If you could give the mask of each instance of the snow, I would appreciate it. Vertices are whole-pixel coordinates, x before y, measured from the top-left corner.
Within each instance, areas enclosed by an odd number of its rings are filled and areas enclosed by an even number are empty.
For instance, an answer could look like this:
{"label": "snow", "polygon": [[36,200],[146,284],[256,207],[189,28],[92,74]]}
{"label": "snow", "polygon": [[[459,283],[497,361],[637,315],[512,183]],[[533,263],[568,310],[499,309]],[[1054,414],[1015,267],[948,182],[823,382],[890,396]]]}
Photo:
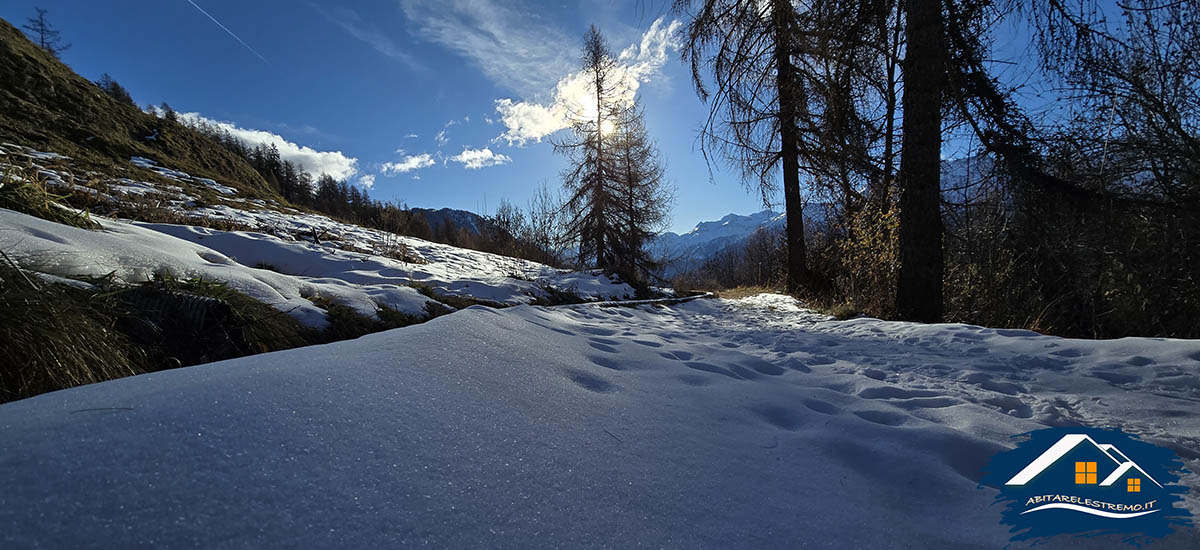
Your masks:
{"label": "snow", "polygon": [[32,148],[3,141],[0,145],[0,155],[13,155],[22,156],[34,160],[49,161],[68,160],[72,157],[70,157],[53,152],[48,152],[38,151]]}
{"label": "snow", "polygon": [[[321,328],[327,325],[323,311],[311,300],[324,297],[373,317],[379,303],[405,313],[424,318],[429,300],[412,285],[426,285],[439,294],[470,297],[502,304],[526,303],[546,294],[543,285],[577,292],[580,296],[597,299],[632,296],[633,289],[600,273],[565,272],[540,264],[403,237],[392,236],[316,216],[295,216],[266,211],[254,213],[222,207],[276,222],[273,229],[290,238],[264,233],[239,231],[229,232],[191,226],[118,221],[92,216],[105,230],[96,232],[72,228],[0,208],[0,245],[30,269],[59,276],[102,276],[112,272],[121,282],[142,282],[164,271],[178,277],[199,277],[227,282],[230,287],[288,313],[307,325]],[[409,263],[365,252],[389,240],[404,244],[425,263]],[[326,243],[291,240],[290,230],[305,228],[311,234],[325,234]],[[331,238],[351,250],[328,244]]]}
{"label": "snow", "polygon": [[[210,547],[629,547],[998,548],[1009,536],[992,501],[996,491],[978,485],[980,467],[1021,431],[1071,422],[1116,426],[1178,451],[1196,472],[1200,437],[1200,342],[1143,338],[1090,342],[963,325],[922,325],[865,319],[835,321],[804,309],[790,297],[762,295],[741,300],[702,299],[674,305],[469,308],[422,324],[347,341],[138,376],[56,392],[0,406],[0,545],[6,548],[107,546]],[[1197,548],[1200,537],[1194,529],[1164,539],[1154,548]],[[1110,548],[1113,538],[1055,540],[1043,547]],[[1184,481],[1200,487],[1194,473]]]}
{"label": "snow", "polygon": [[[288,275],[239,263],[232,258],[208,247],[182,240],[152,229],[146,224],[133,224],[92,216],[104,229],[95,231],[70,227],[0,208],[0,247],[25,267],[43,273],[67,277],[87,276],[100,277],[112,273],[117,280],[132,283],[147,281],[160,272],[183,278],[199,277],[226,282],[231,288],[288,313],[307,325],[322,329],[327,323],[324,312],[309,299],[328,298],[334,302],[352,307],[364,315],[375,316],[377,302],[412,315],[425,316],[425,303],[432,301],[411,287],[385,282],[354,285],[326,274]],[[209,231],[199,228],[189,228],[198,232]]]}
{"label": "snow", "polygon": [[185,172],[171,169],[160,166],[156,161],[138,156],[132,156],[131,163],[137,166],[154,172],[164,177],[175,180],[199,184],[210,188],[218,193],[226,195],[232,195],[238,193],[235,188],[218,183],[211,179],[199,177],[195,177]]}
{"label": "snow", "polygon": [[[413,282],[428,286],[440,294],[464,296],[510,305],[527,303],[544,294],[543,285],[575,293],[586,299],[599,300],[633,297],[634,288],[597,272],[570,272],[531,261],[471,250],[343,223],[319,214],[287,213],[266,209],[249,210],[222,205],[186,210],[189,215],[259,227],[263,233],[277,236],[271,250],[245,245],[245,233],[235,233],[219,239],[205,241],[205,245],[242,259],[242,263],[267,263],[282,268],[290,264],[277,254],[289,255],[287,240],[303,240],[331,252],[328,258],[344,259],[346,250],[375,257],[376,266],[353,266],[357,277],[368,276],[383,280]],[[196,242],[205,236],[192,231],[161,226],[151,226],[180,238]],[[405,263],[381,257],[386,251],[401,248],[420,263]]]}

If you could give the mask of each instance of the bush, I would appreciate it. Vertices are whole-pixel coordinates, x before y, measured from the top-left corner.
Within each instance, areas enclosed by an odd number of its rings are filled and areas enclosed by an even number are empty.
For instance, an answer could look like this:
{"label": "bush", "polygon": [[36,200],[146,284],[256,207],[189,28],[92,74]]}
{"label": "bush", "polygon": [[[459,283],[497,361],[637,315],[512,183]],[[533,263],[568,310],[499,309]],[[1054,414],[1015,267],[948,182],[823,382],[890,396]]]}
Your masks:
{"label": "bush", "polygon": [[838,294],[849,298],[850,303],[846,305],[880,318],[890,318],[894,312],[894,301],[897,282],[899,210],[895,205],[889,205],[886,210],[869,207],[848,216],[844,222],[847,234],[836,242],[840,250],[838,271],[834,279],[838,288]]}

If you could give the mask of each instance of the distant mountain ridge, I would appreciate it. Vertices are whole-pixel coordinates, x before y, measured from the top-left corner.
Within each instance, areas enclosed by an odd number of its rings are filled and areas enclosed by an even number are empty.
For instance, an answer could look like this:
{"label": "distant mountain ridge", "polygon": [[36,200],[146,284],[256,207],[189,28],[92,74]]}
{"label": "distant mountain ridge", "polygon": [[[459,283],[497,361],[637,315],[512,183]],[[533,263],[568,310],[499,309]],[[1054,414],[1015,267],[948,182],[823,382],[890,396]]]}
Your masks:
{"label": "distant mountain ridge", "polygon": [[424,208],[411,208],[412,212],[421,214],[428,223],[431,229],[436,230],[449,222],[453,228],[461,228],[473,235],[479,235],[487,220],[478,214],[469,211],[449,208],[434,209]]}
{"label": "distant mountain ridge", "polygon": [[[760,228],[773,231],[782,231],[786,223],[786,214],[767,209],[753,214],[741,215],[732,213],[714,221],[702,221],[691,230],[682,234],[667,232],[658,235],[650,244],[652,253],[666,265],[664,275],[668,277],[700,267],[703,263],[727,247],[740,245]],[[993,168],[993,162],[984,156],[942,161],[941,180],[943,199],[951,203],[959,203],[976,198],[983,189],[979,184],[987,180]],[[811,203],[804,208],[806,226],[826,219],[826,203]]]}
{"label": "distant mountain ridge", "polygon": [[682,234],[668,232],[658,235],[651,245],[651,249],[656,256],[677,267],[675,273],[689,265],[701,263],[725,247],[742,242],[761,227],[769,229],[782,228],[786,222],[786,214],[768,209],[748,215],[729,214],[716,221],[704,221],[699,223],[691,230]]}

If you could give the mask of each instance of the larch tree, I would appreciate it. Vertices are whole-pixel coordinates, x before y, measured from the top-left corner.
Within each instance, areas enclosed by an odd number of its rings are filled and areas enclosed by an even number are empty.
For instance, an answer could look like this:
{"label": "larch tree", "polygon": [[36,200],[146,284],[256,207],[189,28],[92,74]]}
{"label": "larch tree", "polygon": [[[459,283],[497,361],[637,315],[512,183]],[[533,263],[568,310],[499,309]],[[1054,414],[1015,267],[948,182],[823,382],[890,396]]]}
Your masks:
{"label": "larch tree", "polygon": [[625,278],[639,285],[649,282],[660,267],[647,249],[650,240],[668,224],[674,197],[674,189],[667,179],[658,150],[649,139],[641,109],[635,106],[627,112],[615,129],[611,146],[617,161],[617,169],[614,188],[615,202],[615,223],[619,224],[619,238],[614,244],[615,256],[618,262],[618,270]]}
{"label": "larch tree", "polygon": [[657,150],[647,137],[644,122],[625,67],[616,61],[600,32],[593,25],[585,37],[581,74],[587,83],[585,98],[570,108],[570,138],[554,140],[555,151],[570,157],[571,164],[563,174],[567,233],[578,245],[580,262],[620,274],[625,281],[641,287],[654,267],[645,248],[652,235],[666,223],[673,194],[666,180]]}
{"label": "larch tree", "polygon": [[905,31],[907,38],[905,56],[902,67],[905,87],[902,99],[903,119],[900,176],[899,268],[896,297],[897,313],[901,319],[925,322],[940,322],[943,312],[943,226],[940,209],[941,125],[941,110],[946,84],[944,25],[941,0],[907,0]]}
{"label": "larch tree", "polygon": [[[690,13],[694,0],[676,0],[673,9],[679,13],[688,12],[689,20],[683,33],[683,57],[690,64],[697,93],[710,106],[709,116],[701,130],[701,141],[706,159],[714,150],[741,169],[743,182],[760,193],[766,206],[778,189],[777,176],[782,171],[784,202],[787,216],[786,231],[788,266],[787,289],[795,293],[808,285],[802,196],[800,186],[799,131],[796,123],[805,102],[803,84],[793,63],[793,42],[798,18],[790,0],[699,0],[697,9]],[[706,82],[705,73],[712,73],[712,86]]]}
{"label": "larch tree", "polygon": [[619,68],[605,40],[596,27],[592,25],[585,37],[582,60],[582,70],[587,79],[589,98],[572,107],[570,131],[572,138],[554,140],[555,151],[570,157],[571,165],[563,173],[568,218],[566,232],[578,240],[579,258],[581,264],[590,263],[601,269],[611,270],[617,266],[613,253],[617,228],[609,223],[616,206],[611,183],[617,174],[616,158],[608,146],[615,125],[628,107],[622,104]]}
{"label": "larch tree", "polygon": [[57,57],[62,52],[70,48],[72,44],[63,44],[60,37],[60,32],[54,29],[47,17],[48,10],[35,6],[36,15],[27,19],[27,23],[22,26],[30,35],[32,39],[39,47]]}

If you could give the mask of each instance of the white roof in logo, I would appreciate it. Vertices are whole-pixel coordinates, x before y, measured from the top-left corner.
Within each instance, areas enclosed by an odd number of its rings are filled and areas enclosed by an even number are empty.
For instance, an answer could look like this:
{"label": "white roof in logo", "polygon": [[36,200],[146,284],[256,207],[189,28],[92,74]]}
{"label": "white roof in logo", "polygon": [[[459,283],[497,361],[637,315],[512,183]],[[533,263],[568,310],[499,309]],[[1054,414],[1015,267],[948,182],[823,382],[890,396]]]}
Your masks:
{"label": "white roof in logo", "polygon": [[1085,442],[1089,443],[1111,460],[1118,467],[1098,485],[1102,486],[1110,486],[1126,474],[1129,470],[1134,469],[1158,486],[1163,487],[1126,455],[1113,445],[1098,443],[1089,436],[1084,434],[1068,434],[1063,437],[1007,482],[1006,485],[1024,485],[1079,445]]}

